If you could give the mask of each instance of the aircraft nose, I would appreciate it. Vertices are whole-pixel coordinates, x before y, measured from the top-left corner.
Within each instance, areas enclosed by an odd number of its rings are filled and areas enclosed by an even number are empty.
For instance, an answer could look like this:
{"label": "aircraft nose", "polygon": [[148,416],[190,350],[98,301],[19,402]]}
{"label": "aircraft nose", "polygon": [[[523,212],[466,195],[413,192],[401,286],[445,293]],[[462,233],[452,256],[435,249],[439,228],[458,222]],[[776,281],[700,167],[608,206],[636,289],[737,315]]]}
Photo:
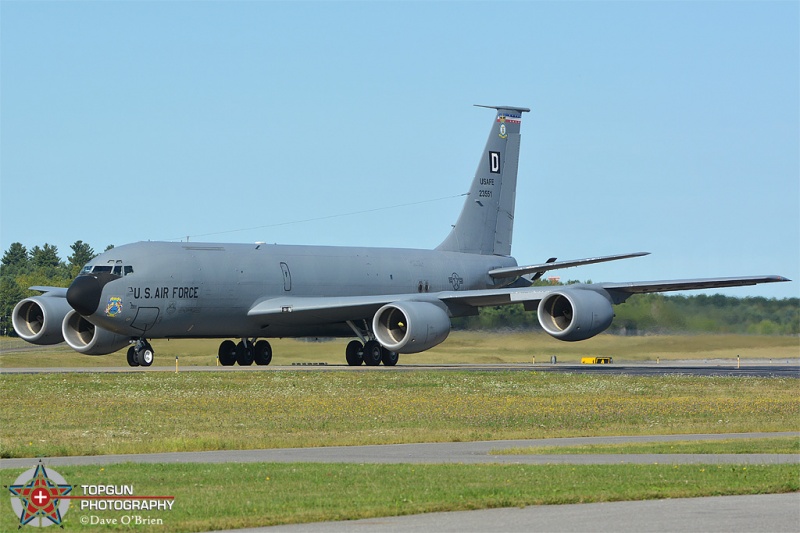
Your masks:
{"label": "aircraft nose", "polygon": [[74,279],[67,291],[66,299],[70,306],[77,311],[80,315],[87,316],[94,314],[99,306],[101,296],[104,283],[103,283],[96,277],[92,275],[81,275]]}

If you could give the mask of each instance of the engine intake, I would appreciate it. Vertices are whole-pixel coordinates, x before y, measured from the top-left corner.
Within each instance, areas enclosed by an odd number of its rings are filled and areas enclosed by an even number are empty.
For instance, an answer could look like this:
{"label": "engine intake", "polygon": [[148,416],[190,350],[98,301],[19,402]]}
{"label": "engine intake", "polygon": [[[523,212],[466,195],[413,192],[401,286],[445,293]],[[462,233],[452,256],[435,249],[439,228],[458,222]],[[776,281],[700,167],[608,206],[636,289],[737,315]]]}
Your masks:
{"label": "engine intake", "polygon": [[94,325],[73,309],[64,317],[62,328],[63,338],[72,349],[87,355],[104,355],[116,352],[130,343],[130,338],[117,334]]}
{"label": "engine intake", "polygon": [[449,334],[451,326],[450,318],[444,309],[432,303],[412,301],[403,301],[385,305],[378,310],[373,319],[373,330],[376,338],[386,349],[399,353],[416,353],[424,351],[437,345],[444,341]]}
{"label": "engine intake", "polygon": [[56,344],[64,341],[62,334],[62,322],[65,316],[71,309],[65,298],[49,296],[34,296],[25,299],[16,304],[12,313],[12,322],[14,330],[21,338],[30,343],[40,345],[47,345]]}
{"label": "engine intake", "polygon": [[540,301],[538,308],[538,319],[544,330],[553,337],[566,341],[576,341],[588,339],[607,329],[613,320],[614,314],[611,302],[601,294],[592,290],[580,289],[574,289],[551,293]]}

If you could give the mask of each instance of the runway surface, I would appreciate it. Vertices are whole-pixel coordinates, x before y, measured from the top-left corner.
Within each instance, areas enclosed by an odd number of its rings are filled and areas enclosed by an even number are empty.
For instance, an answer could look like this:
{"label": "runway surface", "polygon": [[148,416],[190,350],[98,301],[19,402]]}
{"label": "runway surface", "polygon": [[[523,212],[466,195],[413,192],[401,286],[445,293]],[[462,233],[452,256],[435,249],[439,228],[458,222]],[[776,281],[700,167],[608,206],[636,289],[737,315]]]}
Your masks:
{"label": "runway surface", "polygon": [[[671,374],[701,376],[791,377],[800,379],[800,366],[797,362],[785,363],[747,363],[739,364],[735,361],[725,361],[715,360],[704,363],[696,361],[687,362],[607,364],[609,365],[507,363],[501,364],[398,365],[394,367],[377,366],[377,367],[339,365],[313,364],[254,366],[243,367],[239,366],[224,367],[220,366],[189,366],[179,367],[179,372],[276,372],[295,371],[328,372],[332,371],[365,372],[441,371],[494,372],[506,371],[527,372],[548,372],[650,376]],[[96,367],[2,368],[3,374],[80,373],[175,372],[175,364],[171,366],[132,367],[127,366],[109,367]]]}

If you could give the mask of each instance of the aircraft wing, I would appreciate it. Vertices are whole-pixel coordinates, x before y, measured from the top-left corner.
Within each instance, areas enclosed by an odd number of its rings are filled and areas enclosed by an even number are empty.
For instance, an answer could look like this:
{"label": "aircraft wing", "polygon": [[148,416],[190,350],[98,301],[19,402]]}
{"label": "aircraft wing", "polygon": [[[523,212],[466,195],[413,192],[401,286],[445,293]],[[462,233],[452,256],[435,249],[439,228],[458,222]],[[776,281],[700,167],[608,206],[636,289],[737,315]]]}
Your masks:
{"label": "aircraft wing", "polygon": [[359,296],[329,297],[280,297],[263,299],[252,306],[248,312],[249,317],[268,317],[271,322],[295,325],[306,324],[332,323],[349,320],[370,319],[385,304],[405,301],[426,302],[448,306],[454,315],[466,315],[475,314],[477,307],[503,305],[541,300],[548,293],[563,287],[544,287],[513,288],[461,291],[446,291],[435,293],[417,293]]}
{"label": "aircraft wing", "polygon": [[40,286],[32,286],[28,288],[31,290],[38,291],[49,296],[66,298],[67,288],[62,287]]}
{"label": "aircraft wing", "polygon": [[658,281],[617,283],[600,283],[599,286],[607,290],[630,294],[676,291],[743,286],[765,283],[792,281],[782,276],[769,275],[767,276],[732,277]]}
{"label": "aircraft wing", "polygon": [[313,324],[339,322],[347,320],[371,319],[381,306],[389,303],[405,301],[428,302],[446,306],[452,310],[454,315],[471,314],[470,308],[503,305],[540,300],[549,293],[562,287],[553,286],[460,291],[446,291],[435,293],[414,293],[361,296],[307,297],[295,297],[287,296],[263,299],[252,306],[247,314],[251,317],[269,317],[271,322],[293,324]]}
{"label": "aircraft wing", "polygon": [[454,316],[474,315],[479,307],[523,303],[528,309],[554,291],[568,291],[577,289],[606,290],[613,298],[615,303],[622,303],[632,294],[741,286],[775,282],[791,281],[783,276],[769,275],[767,276],[737,277],[614,283],[604,283],[492,289],[459,291],[446,291],[435,293],[416,293],[358,296],[311,297],[289,296],[262,299],[254,304],[247,313],[251,317],[264,317],[275,323],[284,323],[294,325],[332,323],[350,320],[370,319],[385,304],[404,301],[428,302],[447,306]]}
{"label": "aircraft wing", "polygon": [[287,296],[263,299],[252,306],[248,312],[248,316],[255,317],[268,317],[271,322],[293,324],[291,325],[329,323],[370,318],[377,312],[380,307],[390,302],[415,300],[428,301],[437,301],[436,297],[429,294],[393,294],[395,295],[314,297]]}
{"label": "aircraft wing", "polygon": [[553,261],[535,265],[520,266],[492,269],[487,274],[493,278],[512,278],[532,273],[540,275],[549,270],[561,269],[584,265],[611,261],[642,256],[649,255],[649,252],[639,252],[635,253],[623,254],[557,262]]}

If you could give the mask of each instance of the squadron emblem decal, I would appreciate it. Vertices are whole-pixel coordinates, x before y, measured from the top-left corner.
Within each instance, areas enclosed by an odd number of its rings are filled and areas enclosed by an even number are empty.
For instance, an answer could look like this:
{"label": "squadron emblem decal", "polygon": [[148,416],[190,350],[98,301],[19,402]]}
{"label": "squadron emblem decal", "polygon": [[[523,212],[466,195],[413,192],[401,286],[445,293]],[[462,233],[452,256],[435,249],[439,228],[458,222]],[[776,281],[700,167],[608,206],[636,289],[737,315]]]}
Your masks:
{"label": "squadron emblem decal", "polygon": [[500,123],[499,133],[499,137],[503,139],[507,139],[507,132],[506,123],[511,124],[521,124],[521,115],[505,114],[499,114],[496,121]]}
{"label": "squadron emblem decal", "polygon": [[122,302],[122,298],[113,296],[109,298],[108,304],[106,308],[105,313],[108,317],[115,317],[121,313],[123,308]]}

